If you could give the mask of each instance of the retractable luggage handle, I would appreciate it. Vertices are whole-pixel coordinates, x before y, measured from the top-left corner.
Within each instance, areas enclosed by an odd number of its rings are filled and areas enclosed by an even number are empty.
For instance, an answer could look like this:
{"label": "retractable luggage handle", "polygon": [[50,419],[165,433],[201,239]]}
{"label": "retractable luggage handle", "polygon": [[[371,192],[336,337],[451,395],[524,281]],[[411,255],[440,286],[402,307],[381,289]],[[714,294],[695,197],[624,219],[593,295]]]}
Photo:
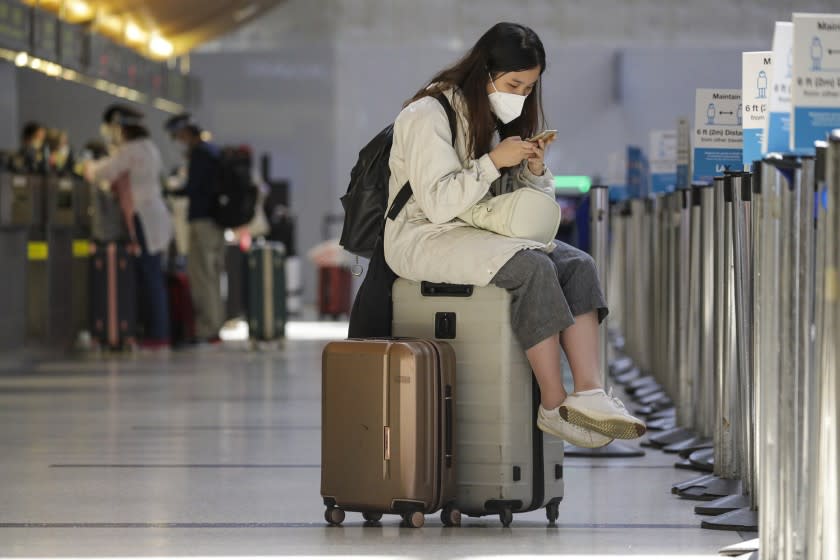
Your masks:
{"label": "retractable luggage handle", "polygon": [[472,297],[474,290],[474,285],[435,283],[425,281],[421,283],[421,295],[425,297]]}

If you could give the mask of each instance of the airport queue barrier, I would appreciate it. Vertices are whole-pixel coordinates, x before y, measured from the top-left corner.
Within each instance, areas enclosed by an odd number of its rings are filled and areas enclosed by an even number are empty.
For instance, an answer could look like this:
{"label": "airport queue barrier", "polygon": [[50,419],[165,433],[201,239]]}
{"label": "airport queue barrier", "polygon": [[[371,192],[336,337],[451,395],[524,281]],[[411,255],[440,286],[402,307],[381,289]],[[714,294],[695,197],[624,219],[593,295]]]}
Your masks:
{"label": "airport queue barrier", "polygon": [[840,465],[840,385],[837,354],[840,343],[840,143],[840,129],[816,146],[815,155],[772,154],[754,163],[750,172],[728,172],[706,183],[649,198],[618,202],[610,210],[609,276],[605,280],[610,308],[610,376],[633,397],[633,411],[645,417],[651,434],[642,445],[680,456],[674,466],[702,473],[671,488],[673,494],[700,502],[695,508],[704,528],[760,532],[758,541],[744,546],[747,551],[760,548],[762,557],[786,559],[840,558]]}

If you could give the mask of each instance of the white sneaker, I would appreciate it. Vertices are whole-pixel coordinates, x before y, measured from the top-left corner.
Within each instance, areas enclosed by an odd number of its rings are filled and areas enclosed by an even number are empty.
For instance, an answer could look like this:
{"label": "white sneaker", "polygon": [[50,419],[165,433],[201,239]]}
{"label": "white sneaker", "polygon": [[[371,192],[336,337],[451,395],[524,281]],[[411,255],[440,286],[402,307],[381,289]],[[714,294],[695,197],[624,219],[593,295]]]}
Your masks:
{"label": "white sneaker", "polygon": [[603,388],[569,395],[559,409],[559,414],[567,421],[576,425],[616,439],[635,439],[643,435],[647,431],[644,422],[630,415],[621,400],[613,396],[611,388],[609,394],[605,394]]}
{"label": "white sneaker", "polygon": [[560,416],[558,409],[546,410],[540,404],[538,412],[537,426],[543,431],[555,436],[576,446],[584,448],[597,448],[602,447],[612,442],[613,438],[605,436],[588,429],[569,423]]}

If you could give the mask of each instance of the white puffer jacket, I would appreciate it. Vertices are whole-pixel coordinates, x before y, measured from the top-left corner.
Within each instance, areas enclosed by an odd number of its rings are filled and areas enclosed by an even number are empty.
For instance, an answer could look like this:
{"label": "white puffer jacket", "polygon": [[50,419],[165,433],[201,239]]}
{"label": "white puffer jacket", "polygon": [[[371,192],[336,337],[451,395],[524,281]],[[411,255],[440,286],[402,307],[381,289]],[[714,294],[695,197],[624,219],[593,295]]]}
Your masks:
{"label": "white puffer jacket", "polygon": [[501,194],[521,188],[533,188],[553,196],[553,177],[547,169],[543,176],[532,175],[525,161],[515,173],[502,177],[487,154],[476,160],[467,157],[468,129],[466,106],[459,92],[450,89],[446,94],[458,116],[458,140],[453,148],[449,123],[444,109],[434,97],[423,98],[407,106],[396,119],[390,161],[389,206],[407,180],[411,183],[413,195],[397,218],[386,222],[384,247],[386,260],[398,276],[415,281],[441,282],[487,286],[501,267],[520,250],[528,249],[551,251],[555,245],[507,237],[473,227],[456,217],[492,193]]}

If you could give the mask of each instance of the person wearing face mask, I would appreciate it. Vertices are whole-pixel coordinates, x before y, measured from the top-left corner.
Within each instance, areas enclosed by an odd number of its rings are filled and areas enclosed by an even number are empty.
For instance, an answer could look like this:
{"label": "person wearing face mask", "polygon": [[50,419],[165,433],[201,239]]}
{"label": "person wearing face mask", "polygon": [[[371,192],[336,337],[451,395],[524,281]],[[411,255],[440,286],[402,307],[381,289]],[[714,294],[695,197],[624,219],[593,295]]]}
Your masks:
{"label": "person wearing face mask", "polygon": [[[173,233],[170,217],[161,192],[160,181],[162,162],[159,150],[149,137],[148,131],[143,125],[143,115],[131,107],[117,104],[108,107],[104,113],[101,133],[109,147],[110,155],[99,160],[84,162],[84,176],[91,183],[109,185],[113,188],[127,189],[131,197],[120,196],[124,212],[131,214],[128,218],[128,228],[139,255],[138,277],[139,297],[141,304],[139,308],[145,337],[141,344],[150,349],[168,348],[170,344],[169,311],[163,273],[163,253],[168,246]],[[130,206],[134,210],[126,210]]]}
{"label": "person wearing face mask", "polygon": [[223,270],[225,245],[224,232],[211,217],[211,207],[220,169],[220,152],[216,146],[203,140],[201,127],[194,122],[188,113],[170,118],[165,125],[165,129],[175,141],[182,145],[188,160],[187,180],[184,188],[171,194],[188,197],[189,245],[187,259],[187,270],[195,314],[195,328],[197,341],[214,344],[220,342],[219,333],[225,319],[221,288],[221,274]]}
{"label": "person wearing face mask", "polygon": [[47,134],[46,139],[46,143],[49,153],[48,164],[49,170],[62,176],[73,171],[75,165],[74,156],[70,147],[67,132],[59,129],[52,129]]}
{"label": "person wearing face mask", "polygon": [[45,127],[39,123],[32,121],[25,124],[21,132],[21,145],[17,153],[12,160],[12,167],[14,171],[25,173],[46,173],[47,169],[47,152],[45,142],[47,133]]}
{"label": "person wearing face mask", "polygon": [[[600,323],[608,312],[593,260],[588,254],[560,242],[546,244],[504,236],[472,226],[457,218],[487,197],[523,189],[535,189],[554,196],[553,178],[544,161],[550,141],[526,142],[542,128],[541,77],[547,66],[544,47],[534,30],[517,24],[501,23],[493,26],[459,62],[439,73],[416,94],[395,120],[390,160],[389,205],[408,181],[413,195],[395,219],[386,220],[384,247],[386,261],[397,275],[410,280],[482,286],[492,284],[512,292],[511,320],[514,333],[527,355],[542,393],[537,425],[542,430],[580,446],[601,447],[616,439],[641,436],[646,426],[628,413],[621,402],[604,391],[598,353]],[[562,383],[561,347],[565,350],[573,373],[575,393],[568,395]],[[443,93],[457,114],[457,137],[454,142],[444,107],[432,96]]]}

